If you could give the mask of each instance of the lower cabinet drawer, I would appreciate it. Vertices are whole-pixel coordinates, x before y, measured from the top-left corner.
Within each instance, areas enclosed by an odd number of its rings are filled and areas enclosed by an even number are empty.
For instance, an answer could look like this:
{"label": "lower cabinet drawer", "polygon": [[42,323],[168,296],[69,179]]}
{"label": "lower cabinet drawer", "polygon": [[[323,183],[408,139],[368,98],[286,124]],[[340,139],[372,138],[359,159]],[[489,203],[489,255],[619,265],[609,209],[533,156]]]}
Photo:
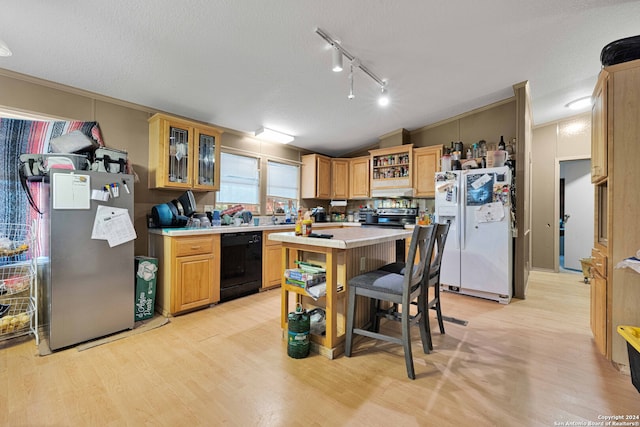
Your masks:
{"label": "lower cabinet drawer", "polygon": [[175,256],[183,256],[205,254],[209,254],[213,252],[213,239],[210,235],[206,237],[186,237],[174,238],[174,252]]}

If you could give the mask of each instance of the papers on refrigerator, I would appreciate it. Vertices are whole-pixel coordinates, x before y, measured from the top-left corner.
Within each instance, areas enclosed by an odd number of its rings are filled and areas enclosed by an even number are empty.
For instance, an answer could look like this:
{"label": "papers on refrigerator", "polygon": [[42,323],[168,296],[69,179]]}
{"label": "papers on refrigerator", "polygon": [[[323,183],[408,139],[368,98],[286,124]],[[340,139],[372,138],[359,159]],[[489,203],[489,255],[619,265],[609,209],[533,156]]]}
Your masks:
{"label": "papers on refrigerator", "polygon": [[478,189],[487,183],[494,180],[493,179],[491,175],[490,177],[490,175],[485,173],[486,174],[481,175],[480,178],[476,179],[470,184],[473,189],[476,190]]}
{"label": "papers on refrigerator", "polygon": [[493,202],[493,192],[494,174],[480,173],[469,173],[466,177],[466,206],[481,206]]}
{"label": "papers on refrigerator", "polygon": [[496,222],[501,221],[504,217],[504,205],[500,202],[493,202],[481,206],[475,209],[475,219],[477,223]]}
{"label": "papers on refrigerator", "polygon": [[53,209],[90,209],[90,176],[86,175],[73,173],[69,174],[57,173],[53,173],[53,188],[54,190],[52,195]]}
{"label": "papers on refrigerator", "polygon": [[107,240],[110,248],[127,242],[133,240],[137,237],[135,230],[129,216],[128,209],[118,208],[101,205],[99,205],[96,212],[91,238],[101,240]]}

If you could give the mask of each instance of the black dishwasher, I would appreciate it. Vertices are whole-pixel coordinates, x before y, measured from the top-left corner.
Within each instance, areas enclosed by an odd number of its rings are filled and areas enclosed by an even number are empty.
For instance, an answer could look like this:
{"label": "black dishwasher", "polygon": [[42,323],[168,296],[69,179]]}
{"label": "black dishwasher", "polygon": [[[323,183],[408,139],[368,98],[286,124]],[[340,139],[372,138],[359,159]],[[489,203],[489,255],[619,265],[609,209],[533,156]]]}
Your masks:
{"label": "black dishwasher", "polygon": [[220,301],[223,302],[258,292],[261,287],[262,277],[262,232],[239,232],[223,233],[221,237],[221,268]]}

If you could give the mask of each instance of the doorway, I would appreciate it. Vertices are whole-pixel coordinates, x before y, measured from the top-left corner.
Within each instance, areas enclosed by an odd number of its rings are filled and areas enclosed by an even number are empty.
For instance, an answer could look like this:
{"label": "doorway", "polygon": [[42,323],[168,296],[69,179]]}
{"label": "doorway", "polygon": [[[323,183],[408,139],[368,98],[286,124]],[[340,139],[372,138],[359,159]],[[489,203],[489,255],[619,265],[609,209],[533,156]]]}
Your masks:
{"label": "doorway", "polygon": [[591,165],[589,159],[560,161],[559,205],[560,209],[559,224],[559,270],[582,271],[580,259],[590,257],[594,239],[594,190],[591,181],[590,169]]}

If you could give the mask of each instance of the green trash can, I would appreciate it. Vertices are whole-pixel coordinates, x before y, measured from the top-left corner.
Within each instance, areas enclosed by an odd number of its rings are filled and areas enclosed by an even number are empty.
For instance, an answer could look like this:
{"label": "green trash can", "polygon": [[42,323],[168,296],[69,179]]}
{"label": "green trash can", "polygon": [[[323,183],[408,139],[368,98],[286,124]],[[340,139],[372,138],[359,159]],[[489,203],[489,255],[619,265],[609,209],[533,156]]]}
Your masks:
{"label": "green trash can", "polygon": [[135,256],[135,298],[134,305],[135,321],[145,320],[153,317],[154,313],[156,286],[156,275],[158,268],[158,261],[156,258],[141,256]]}
{"label": "green trash can", "polygon": [[287,351],[289,356],[296,359],[306,358],[308,356],[310,349],[310,317],[306,310],[303,309],[301,305],[297,304],[296,311],[288,314],[288,346]]}

